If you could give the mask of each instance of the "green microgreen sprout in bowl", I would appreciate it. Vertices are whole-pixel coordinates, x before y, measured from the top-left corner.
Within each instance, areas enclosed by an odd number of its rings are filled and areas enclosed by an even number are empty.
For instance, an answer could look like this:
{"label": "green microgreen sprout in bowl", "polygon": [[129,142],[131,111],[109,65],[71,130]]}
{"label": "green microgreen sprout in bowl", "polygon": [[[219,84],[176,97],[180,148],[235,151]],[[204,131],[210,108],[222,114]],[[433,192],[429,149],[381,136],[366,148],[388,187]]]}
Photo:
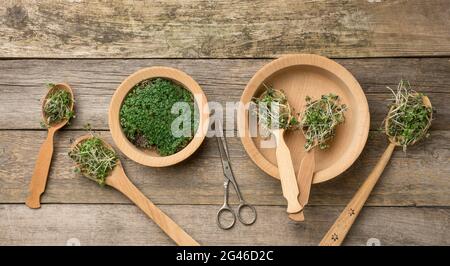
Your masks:
{"label": "green microgreen sprout in bowl", "polygon": [[[193,95],[190,91],[170,80],[161,78],[156,78],[143,81],[135,85],[125,98],[120,109],[120,123],[124,133],[129,141],[139,148],[146,149],[156,149],[159,155],[164,156],[172,155],[187,146],[197,131],[199,120],[198,111]],[[184,113],[191,116],[186,119],[191,123],[188,128],[190,132],[181,136],[174,135],[172,131],[172,124],[181,114],[171,112],[175,103],[187,103],[190,109]]]}
{"label": "green microgreen sprout in bowl", "polygon": [[92,137],[82,140],[74,146],[68,154],[71,159],[76,163],[75,172],[81,173],[86,177],[97,182],[99,184],[103,186],[105,183],[106,179],[114,168],[118,163],[118,157],[114,150],[105,145],[103,141],[100,137],[92,135]]}
{"label": "green microgreen sprout in bowl", "polygon": [[340,124],[344,122],[345,118],[344,113],[347,109],[346,104],[339,104],[340,100],[338,95],[332,94],[331,93],[327,95],[322,95],[320,99],[316,100],[312,100],[308,95],[305,99],[306,101],[306,107],[300,122],[301,127],[306,140],[304,148],[308,151],[317,146],[321,149],[325,149],[329,147],[329,142],[334,136],[336,127]]}
{"label": "green microgreen sprout in bowl", "polygon": [[261,95],[260,97],[252,99],[252,102],[257,105],[256,111],[258,116],[259,122],[265,132],[261,135],[267,136],[271,129],[290,129],[295,127],[299,123],[296,117],[292,115],[292,110],[289,104],[286,96],[281,90],[277,90],[264,84],[263,84],[266,89]]}
{"label": "green microgreen sprout in bowl", "polygon": [[404,152],[408,145],[412,145],[421,139],[428,136],[428,130],[431,125],[433,111],[431,105],[428,106],[424,101],[424,94],[415,91],[411,89],[409,82],[401,80],[395,91],[388,87],[393,94],[393,101],[390,107],[388,115],[384,121],[385,131],[391,141],[403,147]]}
{"label": "green microgreen sprout in bowl", "polygon": [[54,84],[48,84],[49,89],[51,90],[44,101],[43,107],[44,117],[45,121],[41,122],[41,127],[47,127],[56,124],[64,120],[69,120],[75,116],[75,114],[71,107],[73,103],[71,94],[67,90],[57,88]]}

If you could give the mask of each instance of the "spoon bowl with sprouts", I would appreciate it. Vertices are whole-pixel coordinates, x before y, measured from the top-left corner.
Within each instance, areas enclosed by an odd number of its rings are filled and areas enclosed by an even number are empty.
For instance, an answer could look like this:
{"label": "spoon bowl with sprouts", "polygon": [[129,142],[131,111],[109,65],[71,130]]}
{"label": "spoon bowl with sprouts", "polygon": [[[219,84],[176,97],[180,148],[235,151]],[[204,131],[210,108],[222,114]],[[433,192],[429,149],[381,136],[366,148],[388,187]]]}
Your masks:
{"label": "spoon bowl with sprouts", "polygon": [[84,176],[96,182],[102,186],[107,185],[112,187],[121,192],[140,208],[151,219],[176,243],[183,246],[198,246],[199,244],[169,217],[156,206],[136,188],[126,175],[121,163],[117,155],[111,146],[101,138],[94,135],[90,134],[78,138],[73,144],[69,153],[69,157],[76,163],[75,171],[80,173]]}
{"label": "spoon bowl with sprouts", "polygon": [[411,89],[408,82],[401,81],[398,86],[396,91],[391,90],[394,96],[393,102],[390,107],[388,114],[384,122],[384,129],[389,141],[389,144],[376,165],[365,181],[330,229],[323,238],[319,245],[340,245],[343,241],[381,175],[390,159],[396,146],[401,146],[403,150],[428,136],[428,131],[431,125],[433,110],[432,105],[428,97]]}

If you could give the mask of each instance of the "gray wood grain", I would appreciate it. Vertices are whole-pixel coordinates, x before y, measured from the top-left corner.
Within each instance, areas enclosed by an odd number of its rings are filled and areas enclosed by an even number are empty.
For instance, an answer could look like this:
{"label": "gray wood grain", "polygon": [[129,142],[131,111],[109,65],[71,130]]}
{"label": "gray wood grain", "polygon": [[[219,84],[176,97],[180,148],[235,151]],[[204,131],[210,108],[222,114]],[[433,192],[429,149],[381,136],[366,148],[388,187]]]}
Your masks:
{"label": "gray wood grain", "polygon": [[[448,180],[450,173],[450,131],[433,131],[430,138],[412,147],[405,154],[399,149],[395,152],[380,181],[366,204],[374,206],[450,206],[450,184]],[[215,140],[207,138],[199,151],[186,161],[173,167],[163,168],[152,168],[140,165],[121,155],[126,172],[139,189],[157,203],[166,204],[220,204],[223,199],[223,174]],[[129,201],[111,188],[100,188],[95,183],[72,172],[72,162],[67,155],[71,140],[85,133],[81,131],[65,131],[57,134],[54,156],[46,191],[42,199],[45,203],[123,203]],[[0,132],[0,203],[19,203],[24,202],[39,146],[45,137],[45,131],[25,131],[7,130]],[[310,205],[345,205],[349,200],[377,162],[387,144],[387,140],[382,133],[372,132],[363,153],[354,165],[340,176],[331,181],[313,186]],[[286,202],[282,196],[279,182],[263,173],[247,156],[238,138],[228,138],[232,166],[243,194],[249,202],[259,205],[282,205]],[[102,132],[103,136],[112,144],[109,132]],[[236,202],[236,197],[232,196],[232,201]]]}
{"label": "gray wood grain", "polygon": [[[32,210],[23,205],[15,205],[1,204],[0,210],[0,244],[5,245],[65,245],[69,239],[75,238],[79,240],[81,245],[174,245],[166,235],[134,205],[90,205],[44,204],[40,210]],[[253,226],[245,226],[238,223],[232,230],[224,231],[216,227],[215,216],[219,206],[209,205],[164,205],[159,207],[169,215],[195,239],[203,245],[317,245],[340,211],[342,207],[312,207],[306,210],[307,221],[297,224],[289,220],[285,214],[285,208],[278,206],[257,206],[258,219]],[[343,245],[365,245],[370,238],[376,238],[384,245],[450,245],[449,217],[450,210],[446,208],[365,207],[346,239]],[[273,225],[277,225],[277,230],[273,230]]]}
{"label": "gray wood grain", "polygon": [[292,0],[272,1],[268,0],[246,1],[235,0],[223,2],[202,0],[138,1],[129,0],[117,1],[52,1],[22,1],[8,0],[0,6],[0,57],[90,57],[94,58],[157,57],[209,58],[226,57],[271,57],[286,53],[311,52],[337,57],[409,56],[414,55],[450,55],[450,9],[448,0],[423,1],[419,0],[407,1],[396,0],[386,1],[300,1]]}
{"label": "gray wood grain", "polygon": [[[41,99],[46,93],[45,83],[52,82],[66,82],[72,85],[75,94],[77,117],[69,128],[74,129],[81,129],[87,122],[97,129],[108,129],[107,119],[109,102],[116,88],[126,77],[135,71],[144,67],[159,65],[176,67],[190,74],[203,88],[209,101],[215,101],[223,103],[227,101],[238,101],[247,83],[259,68],[270,61],[250,59],[240,60],[175,60],[154,59],[150,60],[2,60],[0,67],[0,129],[39,129]],[[382,59],[347,59],[338,61],[350,70],[358,80],[367,95],[371,116],[371,129],[378,129],[387,112],[387,105],[391,96],[386,86],[395,87],[401,78],[409,80],[415,89],[428,94],[437,112],[432,130],[450,130],[450,62],[449,58],[405,59]]]}

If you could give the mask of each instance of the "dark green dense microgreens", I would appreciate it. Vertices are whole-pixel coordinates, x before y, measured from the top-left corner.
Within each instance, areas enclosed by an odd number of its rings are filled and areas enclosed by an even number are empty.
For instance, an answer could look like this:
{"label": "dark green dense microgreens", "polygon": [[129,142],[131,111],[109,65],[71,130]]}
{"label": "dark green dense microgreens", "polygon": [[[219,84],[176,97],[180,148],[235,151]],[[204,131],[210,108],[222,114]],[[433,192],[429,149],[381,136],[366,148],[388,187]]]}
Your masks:
{"label": "dark green dense microgreens", "polygon": [[[160,155],[165,156],[173,154],[181,150],[190,142],[198,127],[198,112],[191,92],[169,80],[158,78],[143,81],[134,86],[123,102],[120,112],[120,121],[123,131],[128,139],[136,146],[142,148],[155,148]],[[171,113],[172,106],[179,102],[189,103],[191,118],[190,120],[191,128],[190,136],[183,136],[179,137],[172,134],[171,128],[172,122],[180,115]]]}
{"label": "dark green dense microgreens", "polygon": [[429,136],[427,132],[431,124],[432,116],[432,108],[424,105],[423,98],[424,95],[416,92],[410,88],[409,82],[401,80],[396,91],[395,91],[388,87],[393,92],[393,102],[390,106],[389,112],[384,122],[386,133],[392,141],[402,146],[405,151],[406,147],[425,137]]}
{"label": "dark green dense microgreens", "polygon": [[84,140],[79,143],[68,153],[70,158],[76,163],[75,172],[81,173],[88,178],[93,180],[104,186],[106,178],[117,164],[118,162],[118,158],[115,152],[107,147],[106,147],[101,138],[93,135],[91,138]]}
{"label": "dark green dense microgreens", "polygon": [[47,98],[46,98],[43,106],[44,112],[45,121],[41,123],[42,127],[50,126],[54,124],[58,123],[64,120],[69,120],[76,116],[71,108],[72,102],[72,98],[70,93],[65,90],[56,88],[54,84],[48,84],[49,88],[51,91]]}
{"label": "dark green dense microgreens", "polygon": [[292,110],[289,104],[286,95],[282,91],[276,90],[271,87],[267,86],[263,84],[267,90],[258,98],[253,98],[252,101],[256,106],[255,110],[259,120],[260,125],[262,125],[264,130],[269,131],[272,129],[290,129],[294,127],[299,123],[296,117],[291,115]]}
{"label": "dark green dense microgreens", "polygon": [[335,127],[345,121],[344,113],[347,109],[346,104],[339,104],[339,96],[330,93],[327,95],[322,95],[319,100],[313,100],[308,96],[305,98],[306,102],[306,107],[301,120],[300,124],[306,139],[306,142],[304,148],[308,151],[317,146],[321,149],[325,149],[329,147],[328,142],[335,136]]}

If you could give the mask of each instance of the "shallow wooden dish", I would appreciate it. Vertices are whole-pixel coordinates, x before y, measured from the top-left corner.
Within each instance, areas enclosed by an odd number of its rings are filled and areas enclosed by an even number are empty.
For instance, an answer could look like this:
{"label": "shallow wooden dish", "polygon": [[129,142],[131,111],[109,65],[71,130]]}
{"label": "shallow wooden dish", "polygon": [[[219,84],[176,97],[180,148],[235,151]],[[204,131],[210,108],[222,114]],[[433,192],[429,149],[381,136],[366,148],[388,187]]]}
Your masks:
{"label": "shallow wooden dish", "polygon": [[[339,64],[332,60],[321,56],[308,54],[299,54],[283,56],[266,65],[255,74],[246,87],[241,98],[242,105],[239,109],[238,120],[238,126],[243,146],[250,157],[263,171],[272,176],[279,179],[274,148],[260,148],[260,137],[251,137],[249,130],[249,124],[248,109],[244,108],[254,97],[258,97],[264,90],[262,84],[272,85],[276,89],[283,90],[287,96],[290,104],[294,109],[295,113],[302,112],[305,106],[305,97],[309,96],[316,99],[324,94],[333,93],[340,96],[341,102],[349,106],[345,114],[346,122],[337,128],[336,137],[332,140],[330,149],[322,150],[317,148],[315,153],[316,167],[313,183],[319,183],[334,178],[351,166],[360,154],[367,140],[370,120],[367,100],[359,84],[352,74]],[[293,132],[286,131],[285,136],[286,143],[290,150],[295,170],[298,171],[301,160],[305,153],[303,146],[305,142],[301,129]]]}
{"label": "shallow wooden dish", "polygon": [[[184,72],[173,68],[165,67],[150,67],[138,71],[131,75],[122,82],[115,92],[112,98],[109,109],[109,125],[112,137],[118,149],[124,153],[128,157],[132,160],[141,164],[153,167],[160,167],[169,166],[180,162],[192,155],[200,146],[206,136],[209,119],[209,110],[206,97],[203,91],[196,81]],[[182,150],[174,154],[167,156],[161,156],[154,150],[144,150],[137,147],[128,140],[122,130],[120,123],[120,117],[119,112],[123,101],[130,90],[138,83],[144,80],[158,77],[168,79],[182,86],[193,94],[196,103],[200,112],[199,116],[200,118],[198,130],[189,144]]]}

